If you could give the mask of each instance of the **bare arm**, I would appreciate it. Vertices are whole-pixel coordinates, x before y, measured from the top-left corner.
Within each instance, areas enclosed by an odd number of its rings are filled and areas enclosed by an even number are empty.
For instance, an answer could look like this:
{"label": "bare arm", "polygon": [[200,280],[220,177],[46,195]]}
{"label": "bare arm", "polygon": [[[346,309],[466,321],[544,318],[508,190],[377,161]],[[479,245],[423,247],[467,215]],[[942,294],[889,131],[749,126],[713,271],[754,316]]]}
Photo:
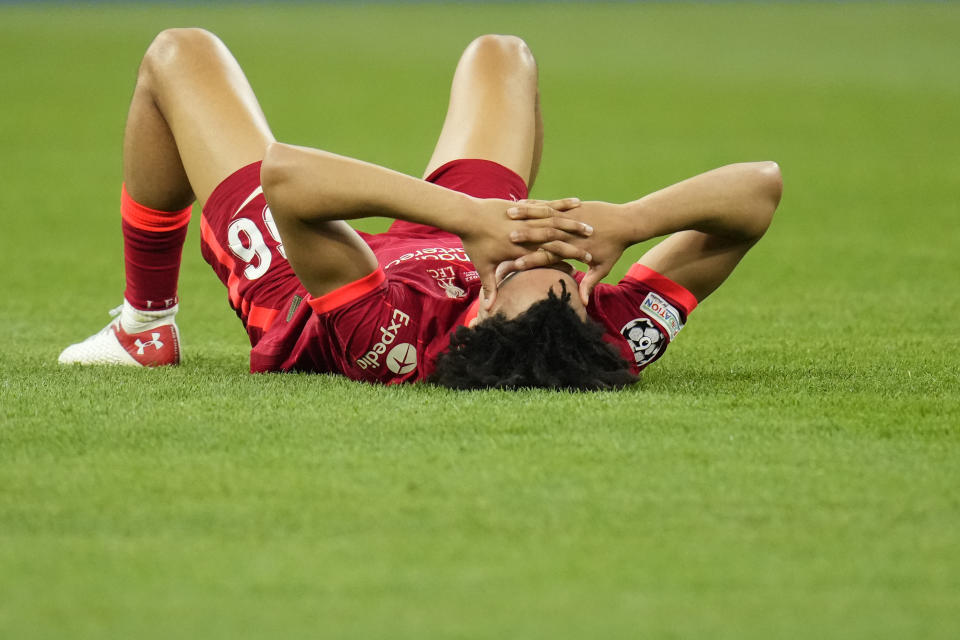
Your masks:
{"label": "bare arm", "polygon": [[458,234],[468,231],[471,210],[479,204],[476,199],[373,164],[315,149],[275,143],[268,147],[261,174],[265,194],[275,215],[310,222],[353,219],[372,216],[381,216],[434,226]]}
{"label": "bare arm", "polygon": [[268,147],[261,171],[264,193],[274,215],[292,267],[311,294],[321,295],[363,277],[376,269],[376,258],[363,241],[343,220],[374,216],[380,216],[437,227],[459,235],[481,278],[489,304],[495,292],[495,269],[500,262],[516,259],[530,252],[530,246],[508,240],[511,231],[525,227],[554,230],[541,243],[564,257],[584,258],[588,253],[565,242],[572,233],[586,233],[585,226],[566,217],[553,216],[539,220],[520,221],[509,218],[505,211],[513,205],[512,201],[475,198],[375,165],[315,149],[275,143]]}
{"label": "bare arm", "polygon": [[[593,236],[574,242],[590,251],[593,260],[581,286],[581,296],[585,302],[594,286],[608,273],[627,247],[655,237],[670,236],[645,254],[639,262],[686,287],[701,301],[726,279],[746,252],[763,236],[779,203],[782,189],[782,179],[778,165],[772,161],[728,165],[696,176],[622,205],[585,201],[577,211],[577,218],[597,229]],[[518,261],[517,268],[529,268],[549,258],[541,252],[536,256]],[[513,215],[523,218],[527,215],[522,206]]]}
{"label": "bare arm", "polygon": [[691,230],[739,241],[759,239],[767,229],[780,198],[782,183],[778,165],[773,162],[736,163],[712,170],[675,184],[623,205],[623,211],[631,226],[630,244],[680,231]]}

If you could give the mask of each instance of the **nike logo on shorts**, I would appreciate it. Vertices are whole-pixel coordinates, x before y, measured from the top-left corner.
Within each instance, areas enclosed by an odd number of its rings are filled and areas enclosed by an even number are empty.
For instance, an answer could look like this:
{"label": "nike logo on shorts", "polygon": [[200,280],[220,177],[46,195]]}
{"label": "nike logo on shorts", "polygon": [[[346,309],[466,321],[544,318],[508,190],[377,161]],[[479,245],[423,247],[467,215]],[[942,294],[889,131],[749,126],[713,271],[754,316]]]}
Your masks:
{"label": "nike logo on shorts", "polygon": [[259,195],[263,193],[262,185],[256,188],[243,202],[239,207],[235,213],[231,217],[231,219],[235,217],[255,198]]}

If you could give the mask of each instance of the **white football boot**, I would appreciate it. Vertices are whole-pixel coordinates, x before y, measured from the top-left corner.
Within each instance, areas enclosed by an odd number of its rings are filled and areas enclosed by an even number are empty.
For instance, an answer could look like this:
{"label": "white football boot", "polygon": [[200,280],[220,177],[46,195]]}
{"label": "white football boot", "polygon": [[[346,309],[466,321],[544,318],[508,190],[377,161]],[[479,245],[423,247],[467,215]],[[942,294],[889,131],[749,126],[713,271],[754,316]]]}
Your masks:
{"label": "white football boot", "polygon": [[135,309],[125,300],[123,305],[109,312],[115,318],[99,332],[80,342],[67,347],[59,356],[58,362],[62,364],[113,365],[152,367],[180,364],[179,332],[174,319],[179,306],[163,311],[142,311]]}

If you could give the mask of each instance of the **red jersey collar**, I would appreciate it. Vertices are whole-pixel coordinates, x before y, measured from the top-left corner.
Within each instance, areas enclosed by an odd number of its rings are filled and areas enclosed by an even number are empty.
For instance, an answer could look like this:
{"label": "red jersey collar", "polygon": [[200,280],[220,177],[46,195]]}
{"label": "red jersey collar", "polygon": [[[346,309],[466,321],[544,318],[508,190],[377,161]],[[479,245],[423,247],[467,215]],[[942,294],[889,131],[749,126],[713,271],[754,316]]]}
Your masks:
{"label": "red jersey collar", "polygon": [[467,309],[464,317],[461,323],[463,327],[465,326],[469,327],[471,322],[478,316],[480,301],[479,295],[474,301]]}

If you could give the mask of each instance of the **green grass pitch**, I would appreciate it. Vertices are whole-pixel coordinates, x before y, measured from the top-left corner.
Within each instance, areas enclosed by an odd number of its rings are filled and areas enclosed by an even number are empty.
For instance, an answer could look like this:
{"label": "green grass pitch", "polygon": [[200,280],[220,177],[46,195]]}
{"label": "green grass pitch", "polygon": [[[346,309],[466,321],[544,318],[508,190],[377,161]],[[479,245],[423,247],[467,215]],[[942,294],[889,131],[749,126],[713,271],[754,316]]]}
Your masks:
{"label": "green grass pitch", "polygon": [[[0,638],[956,638],[960,633],[960,370],[960,81],[960,7],[954,4],[717,4],[184,7],[119,5],[0,7],[0,292]],[[217,280],[199,256],[196,225],[188,239],[181,285],[185,365],[173,371],[59,369],[58,350],[103,326],[123,287],[118,207],[122,127],[139,57],[160,27],[201,25],[219,33],[244,65],[279,140],[323,147],[419,175],[438,133],[455,59],[470,38],[489,31],[522,34],[539,57],[546,126],[546,154],[535,195],[627,200],[714,166],[741,160],[777,159],[785,174],[785,197],[771,231],[724,287],[697,310],[676,345],[630,391],[603,394],[455,393],[428,387],[374,388],[324,376],[248,375],[245,337]]]}

